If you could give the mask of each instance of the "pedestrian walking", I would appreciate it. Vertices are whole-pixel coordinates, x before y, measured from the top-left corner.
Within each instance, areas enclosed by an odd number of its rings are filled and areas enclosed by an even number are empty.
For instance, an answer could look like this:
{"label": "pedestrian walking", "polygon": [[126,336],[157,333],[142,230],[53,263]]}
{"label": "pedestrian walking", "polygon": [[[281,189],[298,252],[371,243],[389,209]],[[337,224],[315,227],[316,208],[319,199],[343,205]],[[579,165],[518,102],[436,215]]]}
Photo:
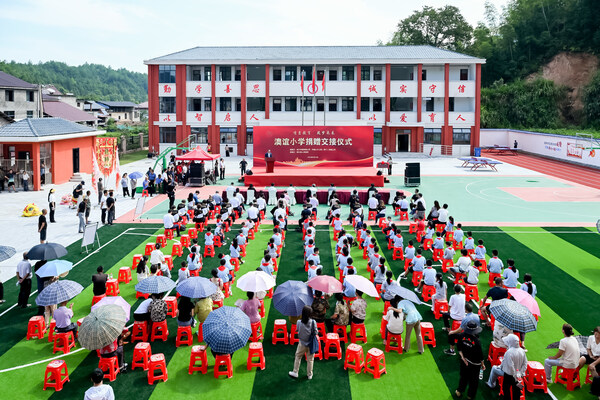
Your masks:
{"label": "pedestrian walking", "polygon": [[40,243],[43,243],[42,244],[46,242],[47,224],[46,213],[47,215],[47,209],[42,209],[42,213],[39,217],[38,222],[38,232],[40,235]]}
{"label": "pedestrian walking", "polygon": [[114,197],[114,192],[110,191],[112,192],[109,192],[109,196],[106,201],[107,209],[107,219],[108,225],[113,225],[113,222],[115,218],[115,204],[116,200]]}
{"label": "pedestrian walking", "polygon": [[78,232],[82,234],[85,226],[85,214],[86,206],[84,201],[81,201],[77,207],[77,215],[79,218],[79,227]]}
{"label": "pedestrian walking", "polygon": [[56,199],[55,190],[53,187],[49,192],[48,198],[49,208],[49,215],[50,223],[55,223]]}
{"label": "pedestrian walking", "polygon": [[26,251],[23,255],[23,259],[17,266],[17,270],[16,274],[17,282],[20,287],[17,306],[22,308],[26,308],[32,305],[27,303],[31,292],[32,280],[31,282],[32,272],[31,265],[28,258]]}
{"label": "pedestrian walking", "polygon": [[129,192],[129,182],[127,176],[129,175],[126,173],[124,173],[122,177],[121,182],[122,187],[123,197],[131,196]]}

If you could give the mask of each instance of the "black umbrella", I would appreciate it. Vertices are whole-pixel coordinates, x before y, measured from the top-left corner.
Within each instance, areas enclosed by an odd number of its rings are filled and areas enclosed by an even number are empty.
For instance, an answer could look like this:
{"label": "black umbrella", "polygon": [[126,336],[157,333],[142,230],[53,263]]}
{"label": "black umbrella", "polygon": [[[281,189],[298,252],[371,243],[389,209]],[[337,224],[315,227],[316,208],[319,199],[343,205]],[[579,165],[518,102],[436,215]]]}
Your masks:
{"label": "black umbrella", "polygon": [[57,243],[46,243],[42,244],[39,244],[31,248],[27,253],[27,258],[35,260],[50,260],[57,259],[64,256],[68,253],[65,247]]}
{"label": "black umbrella", "polygon": [[[586,349],[587,343],[589,336],[581,335],[575,335],[574,337],[577,339],[579,347],[580,354],[587,354],[587,350]],[[555,342],[550,344],[545,348],[548,349],[558,349],[559,347],[559,342]]]}

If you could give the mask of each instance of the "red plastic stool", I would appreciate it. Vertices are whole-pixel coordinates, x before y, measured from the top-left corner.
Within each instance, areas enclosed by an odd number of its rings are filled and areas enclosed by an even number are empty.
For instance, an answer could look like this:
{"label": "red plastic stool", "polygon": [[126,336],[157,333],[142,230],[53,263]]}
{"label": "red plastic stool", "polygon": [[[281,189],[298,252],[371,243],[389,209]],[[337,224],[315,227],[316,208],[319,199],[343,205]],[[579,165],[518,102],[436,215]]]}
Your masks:
{"label": "red plastic stool", "polygon": [[368,214],[368,220],[372,220],[374,221],[376,216],[376,212],[374,211],[369,211]]}
{"label": "red plastic stool", "polygon": [[477,259],[475,260],[480,262],[480,265],[478,269],[481,272],[486,273],[488,272],[487,268],[487,264],[485,259]]}
{"label": "red plastic stool", "polygon": [[57,391],[61,391],[65,382],[69,381],[69,377],[66,362],[63,360],[53,360],[46,366],[44,381],[43,390],[49,387],[53,388]]}
{"label": "red plastic stool", "polygon": [[[398,354],[402,354],[403,352],[402,339],[402,335],[400,334],[395,334],[388,332],[387,331],[387,335],[385,348],[385,352],[389,352],[393,350],[398,352]],[[393,342],[396,345],[392,345]]]}
{"label": "red plastic stool", "polygon": [[289,344],[292,345],[293,345],[299,342],[297,330],[297,326],[296,324],[292,324],[291,327],[289,340]]}
{"label": "red plastic stool", "polygon": [[93,296],[92,302],[92,306],[101,300],[106,297],[106,294],[101,294],[103,295]]}
{"label": "red plastic stool", "polygon": [[449,308],[448,303],[446,300],[437,300],[435,301],[434,302],[434,307],[433,311],[435,319],[438,320],[441,318],[441,314],[444,312],[448,312]]}
{"label": "red plastic stool", "polygon": [[424,285],[423,287],[422,294],[423,300],[426,302],[428,302],[436,292],[435,287],[432,285]]}
{"label": "red plastic stool", "polygon": [[190,235],[188,234],[184,234],[183,236],[182,234],[180,240],[183,247],[189,247],[191,242],[190,241]]}
{"label": "red plastic stool", "polygon": [[442,249],[433,249],[433,261],[436,262],[442,259],[443,257],[444,250]]}
{"label": "red plastic stool", "polygon": [[260,304],[260,309],[259,314],[263,319],[266,316],[265,311],[264,300],[262,299],[259,300]]}
{"label": "red plastic stool", "polygon": [[390,301],[384,301],[384,306],[383,315],[386,315],[391,304],[390,305]]}
{"label": "red plastic stool", "polygon": [[213,310],[214,310],[223,306],[223,301],[222,299],[220,300],[213,301],[213,308],[212,306]]}
{"label": "red plastic stool", "polygon": [[287,327],[287,323],[285,319],[277,319],[274,323],[274,329],[272,335],[272,344],[274,345],[280,342],[287,345],[289,343]]}
{"label": "red plastic stool", "polygon": [[159,353],[153,355],[150,357],[148,373],[148,384],[151,385],[157,380],[161,380],[165,382],[168,380],[168,374],[164,354]]}
{"label": "red plastic stool", "polygon": [[75,347],[75,342],[73,333],[74,332],[71,331],[62,333],[56,332],[54,335],[54,339],[53,354],[59,351],[63,351],[64,354],[68,354],[71,348]]}
{"label": "red plastic stool", "polygon": [[171,256],[182,256],[183,254],[182,246],[181,242],[177,241],[175,241],[172,246]]}
{"label": "red plastic stool", "polygon": [[474,299],[477,303],[480,299],[479,300],[478,286],[476,285],[471,285],[467,284],[465,290],[465,301],[468,302]]}
{"label": "red plastic stool", "polygon": [[193,344],[193,337],[192,330],[191,326],[179,326],[177,331],[176,342],[176,347],[178,347],[183,344],[185,345],[192,346]]}
{"label": "red plastic stool", "polygon": [[375,379],[379,379],[382,373],[386,373],[386,369],[385,356],[381,350],[377,348],[371,348],[367,353],[366,357],[365,366],[365,373],[371,373]]}
{"label": "red plastic stool", "polygon": [[142,368],[145,372],[149,367],[149,362],[151,354],[151,348],[150,343],[145,342],[137,343],[134,349],[131,367],[132,372],[136,367]]}
{"label": "red plastic stool", "polygon": [[466,274],[458,272],[455,274],[455,278],[453,282],[454,285],[464,283],[464,279],[466,278]]}
{"label": "red plastic stool", "polygon": [[109,296],[116,296],[120,294],[120,292],[119,283],[117,279],[108,279],[106,283],[106,295]]}
{"label": "red plastic stool", "polygon": [[341,342],[347,343],[348,341],[347,326],[345,325],[335,325],[334,323],[333,328],[333,332],[337,334]]}
{"label": "red plastic stool", "polygon": [[384,318],[382,316],[380,327],[380,334],[383,338],[385,335],[386,329],[388,321]]}
{"label": "red plastic stool", "polygon": [[[322,342],[320,339],[318,342],[319,343],[318,352],[314,354],[314,359],[322,360],[323,359]],[[305,354],[305,360],[307,360],[307,354]]]}
{"label": "red plastic stool", "polygon": [[215,255],[214,245],[206,245],[204,251],[203,256],[206,257],[214,257]]}
{"label": "red plastic stool", "polygon": [[414,271],[412,277],[412,282],[415,287],[419,286],[420,281],[421,281],[423,276],[423,272],[421,271]]}
{"label": "red plastic stool", "polygon": [[240,248],[240,255],[241,257],[245,257],[246,255],[246,244],[244,244],[239,246]]}
{"label": "red plastic stool", "polygon": [[131,269],[128,267],[122,267],[119,269],[118,282],[127,283],[125,284],[129,283],[132,279],[131,273]]}
{"label": "red plastic stool", "polygon": [[417,232],[417,222],[415,221],[413,221],[409,223],[409,234],[413,234]]}
{"label": "red plastic stool", "polygon": [[152,323],[152,330],[150,340],[152,342],[158,339],[160,339],[164,341],[167,341],[169,333],[166,320],[164,320],[160,322],[156,322]]}
{"label": "red plastic stool", "polygon": [[349,368],[354,370],[356,374],[360,374],[364,365],[364,355],[362,346],[352,343],[347,346],[346,350],[346,354],[344,364],[344,368],[345,370]]}
{"label": "red plastic stool", "polygon": [[413,259],[411,258],[405,258],[404,261],[404,270],[407,271]]}
{"label": "red plastic stool", "polygon": [[428,322],[421,322],[420,324],[422,341],[424,345],[429,345],[429,344],[433,345],[434,349],[436,346],[436,341],[434,328],[432,323]]}
{"label": "red plastic stool", "polygon": [[197,235],[198,232],[196,228],[189,228],[188,230],[188,234],[191,239],[197,239],[198,236]]}
{"label": "red plastic stool", "polygon": [[26,339],[29,340],[32,338],[42,339],[46,332],[45,320],[44,316],[34,316],[29,319],[27,332]]}
{"label": "red plastic stool", "polygon": [[526,374],[524,380],[525,385],[528,391],[532,392],[536,389],[541,389],[547,394],[547,380],[544,367],[540,362],[534,361],[527,361],[527,367]]}
{"label": "red plastic stool", "polygon": [[238,258],[231,258],[230,261],[231,265],[234,266],[234,270],[237,271],[238,271],[240,267],[240,263]]}
{"label": "red plastic stool", "polygon": [[365,326],[364,323],[359,324],[351,323],[351,326],[350,339],[352,343],[356,343],[359,341],[366,343],[367,341],[367,331]]}
{"label": "red plastic stool", "polygon": [[401,247],[394,247],[393,250],[393,257],[392,255],[393,260],[398,260],[396,259],[402,260],[404,259],[404,255],[403,250]]}
{"label": "red plastic stool", "polygon": [[145,247],[145,255],[149,256],[155,248],[155,243],[147,243]]}
{"label": "red plastic stool", "polygon": [[[207,359],[206,346],[204,345],[197,345],[192,347],[189,366],[188,371],[189,374],[193,374],[194,371],[199,371],[204,374],[206,374],[208,365]],[[200,365],[196,365],[196,361],[200,361]]]}
{"label": "red plastic stool", "polygon": [[453,240],[453,247],[455,250],[459,250],[463,249],[463,244],[462,240],[460,241]]}
{"label": "red plastic stool", "polygon": [[143,189],[142,192],[142,197],[149,197],[149,193],[147,189]]}
{"label": "red plastic stool", "polygon": [[495,281],[494,283],[495,278],[500,277],[501,279],[502,275],[499,273],[489,273],[488,281],[488,285],[491,287],[495,286]]}
{"label": "red plastic stool", "polygon": [[[173,229],[164,229],[164,236],[165,236],[167,240],[172,240],[174,236],[174,234]],[[164,248],[166,246],[166,242],[165,244]]]}
{"label": "red plastic stool", "polygon": [[456,320],[454,320],[452,321],[451,330],[455,330],[460,328],[461,324],[462,321]]}
{"label": "red plastic stool", "polygon": [[588,364],[587,371],[585,380],[585,384],[591,384],[593,382],[593,378],[591,369],[590,368]]}
{"label": "red plastic stool", "polygon": [[434,240],[430,238],[428,239],[424,239],[423,244],[423,250],[427,251],[432,249],[433,241]]}
{"label": "red plastic stool", "polygon": [[448,269],[454,266],[454,261],[451,259],[443,259],[442,262],[442,272],[445,273],[449,270]]}
{"label": "red plastic stool", "polygon": [[318,334],[321,340],[325,340],[324,339],[327,333],[326,330],[325,323],[323,322],[316,322],[317,326]]}
{"label": "red plastic stool", "polygon": [[[233,374],[232,366],[231,362],[231,358],[229,354],[224,355],[216,355],[215,360],[214,373],[214,377],[218,379],[222,375],[228,376],[226,378],[231,378]],[[221,366],[225,366],[227,370],[221,370]]]}
{"label": "red plastic stool", "polygon": [[177,298],[174,296],[168,296],[163,299],[166,303],[168,308],[167,315],[173,317],[174,319],[177,315],[177,308],[178,310],[177,303]]}
{"label": "red plastic stool", "polygon": [[[339,335],[335,333],[329,333],[325,335],[324,348],[324,358],[327,359],[334,356],[341,360],[342,354]],[[333,346],[333,351],[332,349]]]}
{"label": "red plastic stool", "polygon": [[170,271],[171,270],[173,269],[173,264],[172,255],[164,255],[165,261]]}
{"label": "red plastic stool", "polygon": [[148,298],[150,295],[146,293],[141,293],[143,292],[136,291],[136,299],[141,298],[143,298],[148,299]]}
{"label": "red plastic stool", "polygon": [[48,336],[48,342],[53,342],[54,340],[54,334],[56,323],[57,322],[53,319],[51,319]]}
{"label": "red plastic stool", "polygon": [[222,245],[221,237],[217,235],[213,235],[213,242],[215,247],[221,247]]}
{"label": "red plastic stool", "polygon": [[251,324],[252,330],[252,335],[251,335],[249,340],[253,342],[256,342],[263,339],[263,333],[262,324],[259,320],[258,322],[254,323]]}
{"label": "red plastic stool", "polygon": [[112,382],[116,379],[117,375],[120,371],[118,364],[118,360],[116,355],[112,357],[106,358],[100,357],[99,359],[98,368],[104,372],[104,379],[108,379]]}
{"label": "red plastic stool", "polygon": [[499,358],[503,356],[506,353],[507,349],[505,348],[499,347],[494,344],[494,342],[491,342],[489,346],[488,354],[487,358],[491,365],[498,365],[499,363]]}
{"label": "red plastic stool", "polygon": [[158,234],[160,235],[157,235],[156,242],[158,245],[159,243],[162,248],[166,247],[167,243],[167,239],[166,235],[162,234]]}
{"label": "red plastic stool", "polygon": [[400,221],[409,221],[408,212],[404,211],[400,211],[399,215],[400,217]]}
{"label": "red plastic stool", "polygon": [[225,298],[229,298],[230,294],[230,282],[224,282],[223,285],[223,293]]}
{"label": "red plastic stool", "polygon": [[[501,396],[505,395],[504,394],[503,387],[503,381],[504,377],[503,376],[499,376],[498,379],[498,386],[500,387],[499,394]],[[519,400],[525,400],[525,387],[523,387],[521,391],[521,395],[519,398]],[[513,399],[515,398],[511,396]]]}
{"label": "red plastic stool", "polygon": [[[265,368],[265,358],[262,343],[258,342],[254,342],[249,344],[249,351],[247,361],[247,370],[250,371],[254,367],[258,367],[262,370],[266,369]],[[258,360],[254,361],[253,359],[258,356]]]}
{"label": "red plastic stool", "polygon": [[557,366],[555,377],[555,383],[565,384],[568,391],[572,391],[577,388],[581,386],[580,382],[579,369],[574,369],[564,368],[561,366]]}
{"label": "red plastic stool", "polygon": [[131,269],[136,269],[137,265],[142,258],[142,255],[140,254],[136,254],[133,256],[132,265]]}

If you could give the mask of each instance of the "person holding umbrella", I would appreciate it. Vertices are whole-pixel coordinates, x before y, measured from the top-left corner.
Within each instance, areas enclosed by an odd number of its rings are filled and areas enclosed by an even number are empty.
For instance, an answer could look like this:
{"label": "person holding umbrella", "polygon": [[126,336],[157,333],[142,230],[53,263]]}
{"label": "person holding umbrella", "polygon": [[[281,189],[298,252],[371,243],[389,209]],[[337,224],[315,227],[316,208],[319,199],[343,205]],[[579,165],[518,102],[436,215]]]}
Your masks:
{"label": "person holding umbrella", "polygon": [[73,317],[73,311],[72,311],[74,303],[71,303],[67,309],[68,300],[66,300],[60,303],[59,302],[59,307],[54,311],[53,316],[56,322],[56,326],[55,331],[59,333],[73,332],[74,338],[77,334],[78,329],[77,324],[71,322],[71,318]]}
{"label": "person holding umbrella", "polygon": [[314,299],[311,306],[312,310],[312,314],[311,317],[318,323],[325,322],[325,319],[327,311],[330,307],[328,300],[328,296],[324,297],[322,292],[318,290],[314,290]]}
{"label": "person holding umbrella", "polygon": [[255,293],[249,290],[246,294],[248,299],[243,302],[240,308],[249,318],[251,323],[255,323],[260,321],[261,319],[259,311],[260,305],[260,301],[255,297]]}
{"label": "person holding umbrella", "polygon": [[484,357],[480,342],[478,336],[481,331],[481,327],[474,321],[469,321],[466,325],[463,332],[459,337],[457,343],[457,348],[460,359],[460,378],[458,387],[455,393],[457,397],[461,397],[466,390],[468,385],[467,399],[475,399],[478,387],[478,378],[481,371],[485,370]]}
{"label": "person holding umbrella", "polygon": [[177,320],[178,326],[188,326],[195,327],[195,322],[194,315],[195,305],[189,297],[184,296],[180,296],[178,305],[177,314]]}
{"label": "person holding umbrella", "polygon": [[350,306],[350,310],[352,315],[351,319],[352,323],[357,324],[362,324],[366,317],[366,309],[367,305],[366,301],[362,298],[363,292],[357,289],[355,291],[357,299],[353,301],[352,305]]}
{"label": "person holding umbrella", "polygon": [[303,307],[301,320],[297,321],[297,329],[299,342],[296,350],[293,370],[289,371],[289,375],[294,378],[298,378],[298,373],[301,361],[303,356],[306,355],[307,363],[307,378],[311,381],[313,374],[314,354],[310,352],[310,348],[312,337],[318,335],[317,324],[311,317],[313,311],[312,307],[307,305]]}

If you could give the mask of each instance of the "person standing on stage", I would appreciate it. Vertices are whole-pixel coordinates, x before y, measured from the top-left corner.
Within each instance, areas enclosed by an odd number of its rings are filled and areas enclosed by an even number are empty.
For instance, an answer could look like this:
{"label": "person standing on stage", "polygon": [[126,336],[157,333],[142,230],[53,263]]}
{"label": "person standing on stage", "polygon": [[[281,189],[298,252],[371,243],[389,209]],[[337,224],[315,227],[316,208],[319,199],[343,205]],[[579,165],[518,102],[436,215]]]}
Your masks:
{"label": "person standing on stage", "polygon": [[270,149],[269,149],[267,153],[265,153],[265,157],[273,157],[273,155]]}
{"label": "person standing on stage", "polygon": [[241,162],[239,164],[241,172],[241,176],[243,177],[246,172],[246,170],[248,163],[245,159],[244,157]]}

